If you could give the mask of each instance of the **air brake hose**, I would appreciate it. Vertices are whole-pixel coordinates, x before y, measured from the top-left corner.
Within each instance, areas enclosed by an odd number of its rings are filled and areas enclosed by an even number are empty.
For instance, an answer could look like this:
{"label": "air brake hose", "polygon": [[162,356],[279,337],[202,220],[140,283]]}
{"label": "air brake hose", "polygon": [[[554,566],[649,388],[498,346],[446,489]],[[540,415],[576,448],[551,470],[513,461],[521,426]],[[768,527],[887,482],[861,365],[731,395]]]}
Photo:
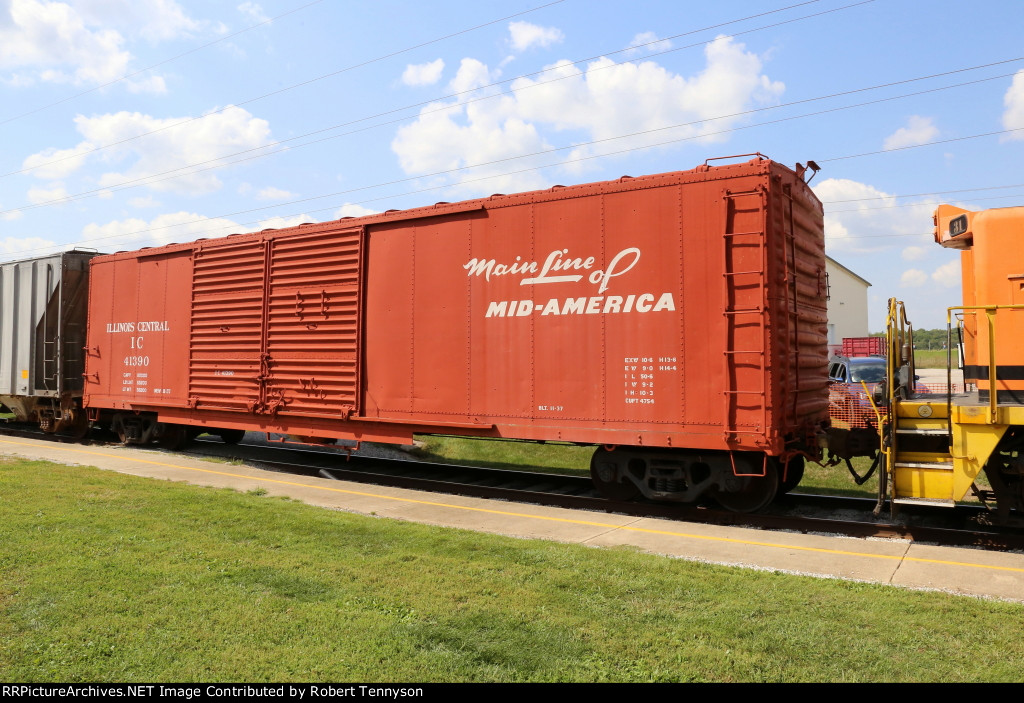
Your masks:
{"label": "air brake hose", "polygon": [[863,484],[871,478],[878,466],[881,455],[880,453],[876,453],[875,457],[867,473],[862,477],[858,475],[852,466],[849,458],[845,459],[846,465],[855,482],[858,486]]}

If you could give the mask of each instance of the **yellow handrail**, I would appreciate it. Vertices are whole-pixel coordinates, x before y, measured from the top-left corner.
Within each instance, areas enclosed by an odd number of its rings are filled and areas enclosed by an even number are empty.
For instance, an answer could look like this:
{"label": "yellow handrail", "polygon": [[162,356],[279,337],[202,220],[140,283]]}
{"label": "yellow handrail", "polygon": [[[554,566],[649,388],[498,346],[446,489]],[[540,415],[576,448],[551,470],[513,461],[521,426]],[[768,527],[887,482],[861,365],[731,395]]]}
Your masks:
{"label": "yellow handrail", "polygon": [[1017,310],[1024,309],[1024,304],[1016,304],[1012,305],[962,306],[947,308],[947,350],[950,346],[951,341],[949,337],[951,328],[952,318],[954,311],[984,311],[986,315],[988,331],[988,370],[989,392],[988,422],[995,424],[997,420],[997,398],[998,394],[996,372],[996,334],[995,315],[997,311],[1002,309]]}

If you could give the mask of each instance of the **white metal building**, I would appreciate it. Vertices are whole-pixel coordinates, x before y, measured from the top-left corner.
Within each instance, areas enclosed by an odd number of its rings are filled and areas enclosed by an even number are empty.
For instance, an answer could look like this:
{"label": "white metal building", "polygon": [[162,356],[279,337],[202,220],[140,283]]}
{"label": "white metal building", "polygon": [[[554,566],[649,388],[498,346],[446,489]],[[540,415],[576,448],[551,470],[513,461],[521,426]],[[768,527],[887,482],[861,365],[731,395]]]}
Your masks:
{"label": "white metal building", "polygon": [[868,281],[829,257],[826,257],[826,271],[828,278],[828,297],[827,306],[828,328],[828,341],[830,355],[840,350],[843,337],[863,337],[869,335],[868,320],[868,288],[872,285]]}

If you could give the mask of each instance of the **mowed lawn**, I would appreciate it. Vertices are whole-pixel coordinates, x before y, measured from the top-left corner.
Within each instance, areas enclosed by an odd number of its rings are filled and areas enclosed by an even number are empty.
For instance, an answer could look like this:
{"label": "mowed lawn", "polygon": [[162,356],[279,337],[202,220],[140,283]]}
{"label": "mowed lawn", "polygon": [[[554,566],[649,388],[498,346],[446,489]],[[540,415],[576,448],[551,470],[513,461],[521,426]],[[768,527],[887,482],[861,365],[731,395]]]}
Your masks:
{"label": "mowed lawn", "polygon": [[95,469],[0,458],[0,677],[6,682],[73,681],[341,681],[1019,681],[1024,678],[1024,605],[689,562],[639,553],[493,536],[326,510],[253,492],[242,493],[139,478]]}

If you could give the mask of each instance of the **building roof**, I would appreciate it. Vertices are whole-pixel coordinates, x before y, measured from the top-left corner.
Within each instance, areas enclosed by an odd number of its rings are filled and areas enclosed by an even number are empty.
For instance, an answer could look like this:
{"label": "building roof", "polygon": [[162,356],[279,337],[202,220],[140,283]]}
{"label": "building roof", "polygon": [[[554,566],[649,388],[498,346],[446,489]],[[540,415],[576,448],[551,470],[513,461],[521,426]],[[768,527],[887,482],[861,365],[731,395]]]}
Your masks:
{"label": "building roof", "polygon": [[862,282],[867,286],[870,287],[872,284],[868,281],[851,270],[841,264],[830,257],[826,256],[827,262],[837,267],[851,276],[857,279]]}

